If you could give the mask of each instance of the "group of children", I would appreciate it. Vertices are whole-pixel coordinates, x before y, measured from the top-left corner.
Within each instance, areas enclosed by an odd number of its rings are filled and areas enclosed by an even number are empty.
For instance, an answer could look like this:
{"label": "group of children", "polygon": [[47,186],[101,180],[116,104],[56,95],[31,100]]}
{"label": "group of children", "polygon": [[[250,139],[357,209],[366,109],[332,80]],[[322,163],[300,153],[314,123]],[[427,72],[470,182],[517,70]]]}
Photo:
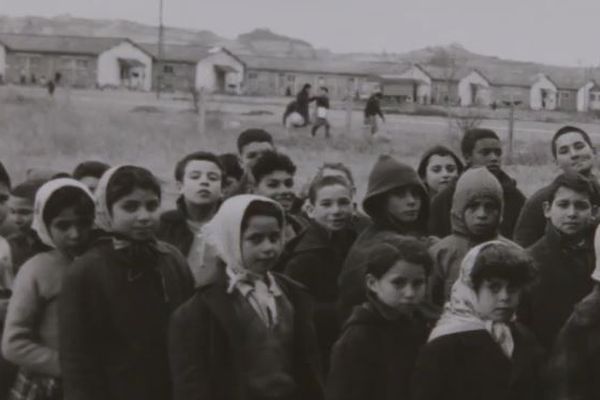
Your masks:
{"label": "group of children", "polygon": [[325,163],[316,172],[305,195],[295,191],[296,166],[288,156],[278,150],[269,132],[254,128],[239,134],[237,155],[198,151],[185,156],[175,165],[174,176],[179,194],[174,211],[161,211],[161,186],[152,172],[137,166],[84,162],[69,176],[59,174],[13,186],[4,168],[0,168],[0,310],[2,337],[0,368],[0,397],[9,399],[126,400],[245,399],[249,400],[362,399],[466,400],[535,399],[600,399],[600,386],[594,377],[600,369],[600,269],[595,256],[600,250],[600,232],[595,238],[600,187],[593,174],[594,149],[586,132],[568,125],[555,133],[551,148],[562,174],[527,200],[502,168],[502,144],[494,131],[476,128],[465,133],[461,145],[464,162],[448,148],[439,145],[425,153],[417,169],[386,155],[377,159],[369,176],[367,191],[360,208],[355,201],[356,188],[350,168],[341,163]]}

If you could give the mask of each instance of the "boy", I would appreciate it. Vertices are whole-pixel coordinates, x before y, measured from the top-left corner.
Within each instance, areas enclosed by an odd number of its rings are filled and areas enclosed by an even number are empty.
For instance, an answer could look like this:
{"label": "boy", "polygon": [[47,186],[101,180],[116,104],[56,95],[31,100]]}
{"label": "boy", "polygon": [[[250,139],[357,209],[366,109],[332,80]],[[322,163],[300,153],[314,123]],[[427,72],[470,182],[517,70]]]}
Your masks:
{"label": "boy", "polygon": [[233,153],[225,153],[218,156],[220,162],[224,169],[225,173],[224,183],[222,189],[224,199],[228,198],[235,193],[238,188],[244,173],[244,172],[240,165],[238,156]]}
{"label": "boy", "polygon": [[324,367],[328,365],[330,350],[339,333],[336,304],[338,296],[337,279],[346,256],[356,237],[356,232],[350,227],[353,210],[352,191],[345,179],[337,176],[315,178],[309,189],[309,203],[307,209],[311,224],[303,232],[288,243],[282,260],[287,275],[306,286],[316,302],[315,313],[315,325]]}
{"label": "boy", "polygon": [[180,196],[177,201],[177,209],[168,211],[161,215],[160,226],[157,236],[160,239],[177,247],[181,252],[186,257],[197,285],[201,285],[210,281],[212,274],[210,258],[210,251],[205,246],[205,239],[202,233],[202,227],[211,220],[218,210],[222,199],[222,187],[225,175],[224,170],[217,156],[211,153],[200,151],[187,155],[176,164],[174,175]]}
{"label": "boy", "polygon": [[[562,171],[571,171],[576,172],[589,179],[596,193],[592,200],[592,204],[596,206],[600,205],[600,186],[597,178],[593,173],[595,150],[588,134],[580,128],[569,126],[564,126],[555,133],[551,142],[551,151],[556,163]],[[543,212],[543,203],[549,200],[552,185],[551,184],[536,191],[525,203],[518,219],[514,235],[515,242],[525,247],[533,245],[537,240],[543,236],[546,225],[546,219]]]}
{"label": "boy", "polygon": [[543,205],[544,214],[548,223],[544,236],[528,249],[539,270],[539,279],[524,299],[519,317],[522,322],[529,326],[540,342],[547,350],[551,349],[557,334],[573,310],[574,306],[593,289],[593,282],[590,276],[594,267],[592,216],[595,211],[591,201],[593,190],[588,180],[576,173],[568,172],[558,176],[552,184],[549,198]]}
{"label": "boy", "polygon": [[321,126],[325,126],[325,137],[328,138],[330,137],[330,125],[327,116],[330,106],[328,94],[328,89],[325,87],[320,88],[319,96],[315,97],[316,103],[316,120],[311,131],[312,136],[315,137],[316,133]]}
{"label": "boy", "polygon": [[89,188],[93,194],[97,186],[98,182],[102,176],[110,167],[109,165],[99,161],[84,161],[76,166],[72,174],[73,178],[79,181]]}
{"label": "boy", "polygon": [[383,97],[382,91],[378,89],[375,93],[371,95],[367,101],[364,111],[364,122],[365,126],[369,127],[371,135],[374,135],[378,130],[378,118],[380,118],[382,122],[385,122],[385,118],[383,113],[381,109],[380,102]]}
{"label": "boy", "polygon": [[[526,199],[516,185],[516,181],[507,175],[502,169],[502,145],[497,134],[493,130],[477,128],[469,130],[464,134],[461,143],[461,151],[466,162],[467,168],[486,167],[496,178],[502,187],[504,204],[503,217],[500,226],[500,233],[505,237],[511,239],[517,219]],[[444,238],[451,233],[451,218],[452,198],[457,184],[453,184],[444,189],[433,197],[431,204],[431,212],[429,223],[429,233],[440,238]]]}
{"label": "boy", "polygon": [[231,196],[238,194],[245,194],[250,193],[253,185],[253,177],[251,171],[252,167],[256,161],[264,152],[271,151],[275,151],[275,148],[272,136],[264,130],[260,129],[249,129],[244,131],[238,136],[237,143],[240,164],[245,172],[239,182],[238,189],[231,194]]}
{"label": "boy", "polygon": [[458,276],[462,259],[469,250],[480,243],[498,238],[498,231],[502,215],[503,203],[502,188],[496,178],[485,168],[472,168],[463,174],[458,180],[453,198],[451,215],[452,221],[452,234],[433,245],[430,249],[430,253],[434,261],[434,267],[432,275],[430,288],[433,302],[442,307],[450,296],[452,287]]}
{"label": "boy", "polygon": [[287,242],[300,233],[307,225],[306,221],[300,216],[292,213],[296,200],[294,189],[295,184],[294,179],[296,167],[289,157],[284,154],[270,151],[264,153],[252,166],[251,173],[254,179],[253,194],[261,195],[272,199],[279,203],[286,213],[286,232],[284,232],[284,237]]}

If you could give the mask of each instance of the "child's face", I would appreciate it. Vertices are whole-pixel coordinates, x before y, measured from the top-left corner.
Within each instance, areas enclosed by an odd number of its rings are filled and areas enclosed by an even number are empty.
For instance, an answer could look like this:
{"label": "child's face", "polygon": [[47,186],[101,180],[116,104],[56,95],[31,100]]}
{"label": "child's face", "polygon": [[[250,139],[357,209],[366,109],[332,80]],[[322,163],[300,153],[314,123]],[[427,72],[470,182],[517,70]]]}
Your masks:
{"label": "child's face", "polygon": [[227,176],[223,185],[222,192],[222,194],[224,198],[228,198],[230,197],[238,190],[240,182],[239,180],[232,176]]}
{"label": "child's face", "polygon": [[588,195],[574,191],[566,187],[560,187],[556,192],[554,199],[551,204],[544,202],[544,213],[547,219],[549,219],[554,227],[562,233],[566,235],[574,235],[579,233],[590,225],[593,213],[591,203]]}
{"label": "child's face", "polygon": [[283,249],[283,239],[281,226],[274,216],[258,216],[251,217],[246,228],[242,233],[241,242],[242,261],[246,269],[257,274],[263,274],[270,270],[275,264]]}
{"label": "child's face", "polygon": [[81,254],[87,244],[88,244],[94,220],[92,215],[84,216],[78,215],[74,206],[63,210],[54,218],[51,221],[48,227],[51,238],[58,249],[70,255],[75,256]]}
{"label": "child's face", "polygon": [[9,217],[10,221],[20,230],[23,232],[28,230],[31,226],[33,217],[33,204],[30,200],[23,198],[12,196],[10,196],[8,201]]}
{"label": "child's face", "polygon": [[472,167],[488,167],[491,171],[500,170],[502,158],[502,147],[500,141],[494,138],[485,138],[477,141],[470,156],[466,158]]}
{"label": "child's face", "polygon": [[156,193],[140,188],[136,188],[133,192],[121,198],[114,203],[112,207],[112,227],[115,232],[120,233],[132,239],[141,241],[153,238],[159,222],[159,214],[160,200]]}
{"label": "child's face", "polygon": [[9,211],[9,206],[8,204],[10,196],[10,191],[8,187],[4,184],[0,183],[0,224],[4,223],[8,215]]}
{"label": "child's face", "polygon": [[405,186],[394,191],[388,195],[387,200],[386,208],[389,214],[391,214],[394,218],[403,223],[410,223],[414,222],[418,219],[422,201],[420,193],[416,187],[410,186]]}
{"label": "child's face", "polygon": [[241,151],[240,156],[240,162],[243,168],[247,171],[249,171],[260,156],[264,153],[268,151],[273,151],[274,147],[271,143],[267,142],[251,142],[244,146]]}
{"label": "child's face", "polygon": [[456,163],[451,156],[443,156],[435,154],[430,157],[426,171],[426,181],[428,186],[435,192],[439,192],[446,187],[456,179],[458,175],[458,171]]}
{"label": "child's face", "polygon": [[510,285],[506,279],[496,278],[490,279],[484,279],[477,293],[478,301],[476,310],[482,319],[498,322],[509,322],[513,316],[518,306],[522,288]]}
{"label": "child's face", "polygon": [[204,160],[193,160],[188,162],[185,168],[182,182],[178,183],[180,193],[188,203],[195,205],[209,205],[214,204],[222,198],[222,172],[220,168],[212,162]]}
{"label": "child's face", "polygon": [[574,171],[582,173],[587,173],[593,168],[594,158],[594,151],[584,139],[582,135],[578,132],[569,132],[558,137],[555,144],[556,148],[556,160],[561,169]]}
{"label": "child's face", "polygon": [[489,235],[496,231],[498,227],[500,219],[500,209],[498,203],[494,199],[487,197],[476,197],[468,204],[464,212],[464,220],[467,230],[476,237]]}
{"label": "child's face", "polygon": [[254,191],[255,194],[267,197],[279,203],[284,209],[287,212],[291,211],[294,203],[294,176],[285,171],[275,171],[264,176],[260,181],[256,183]]}
{"label": "child's face", "polygon": [[411,308],[419,304],[424,300],[426,292],[426,276],[424,267],[404,260],[398,260],[385,274],[378,279],[368,273],[366,280],[368,289],[375,293],[379,300],[388,306],[397,309]]}
{"label": "child's face", "polygon": [[94,193],[97,187],[99,180],[98,178],[91,176],[85,176],[78,180],[89,189],[91,193]]}
{"label": "child's face", "polygon": [[329,231],[338,231],[348,226],[353,212],[352,197],[350,189],[342,185],[338,184],[320,188],[317,192],[315,202],[308,207],[308,214],[315,222]]}

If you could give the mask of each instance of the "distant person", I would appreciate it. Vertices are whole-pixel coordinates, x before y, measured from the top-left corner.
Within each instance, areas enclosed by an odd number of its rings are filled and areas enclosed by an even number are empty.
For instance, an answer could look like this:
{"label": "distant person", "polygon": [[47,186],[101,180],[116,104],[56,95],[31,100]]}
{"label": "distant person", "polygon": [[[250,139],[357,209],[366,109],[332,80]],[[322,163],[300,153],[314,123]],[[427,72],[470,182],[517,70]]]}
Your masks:
{"label": "distant person", "polygon": [[309,108],[309,103],[315,100],[312,96],[311,98],[311,94],[312,84],[306,83],[296,97],[296,111],[304,118],[304,122],[301,126],[306,126],[310,123]]}
{"label": "distant person", "polygon": [[379,126],[378,118],[383,122],[385,122],[385,118],[381,108],[381,101],[383,97],[382,91],[378,90],[371,95],[367,101],[364,111],[364,124],[369,128],[371,135],[373,135],[378,132]]}
{"label": "distant person", "polygon": [[430,199],[442,190],[455,182],[463,172],[464,167],[462,162],[459,158],[453,151],[446,147],[441,145],[437,145],[426,151],[422,157],[417,169],[419,176],[427,188]]}
{"label": "distant person", "polygon": [[[573,171],[579,173],[590,181],[595,192],[591,199],[594,206],[600,206],[600,185],[598,181],[598,177],[594,174],[595,150],[588,134],[581,129],[573,126],[563,126],[554,135],[551,142],[551,150],[555,161],[562,171]],[[523,246],[530,246],[543,236],[548,220],[544,217],[543,204],[549,200],[552,184],[537,190],[525,203],[517,221],[514,236],[515,242]]]}
{"label": "distant person", "polygon": [[222,190],[224,199],[231,197],[239,187],[241,181],[244,174],[244,171],[240,164],[238,156],[234,153],[226,153],[218,155],[218,158],[224,169],[225,175]]}
{"label": "distant person", "polygon": [[259,157],[265,152],[275,150],[273,138],[270,133],[262,129],[252,128],[240,133],[237,140],[237,146],[240,164],[244,171],[243,175],[239,182],[238,189],[229,195],[242,194],[247,194],[251,192],[253,186],[254,180],[252,176],[252,167]]}
{"label": "distant person", "polygon": [[79,181],[89,188],[89,190],[94,193],[99,181],[104,173],[111,167],[107,164],[99,161],[84,161],[76,166],[72,174],[73,178]]}
{"label": "distant person", "polygon": [[53,97],[55,90],[55,82],[52,80],[48,80],[47,85],[47,89],[50,96],[51,97]]}
{"label": "distant person", "polygon": [[321,86],[319,94],[315,99],[316,103],[316,118],[315,122],[311,131],[312,136],[315,137],[316,134],[320,127],[324,127],[325,131],[325,137],[328,138],[330,137],[330,124],[328,120],[328,113],[330,108],[329,93],[328,88]]}

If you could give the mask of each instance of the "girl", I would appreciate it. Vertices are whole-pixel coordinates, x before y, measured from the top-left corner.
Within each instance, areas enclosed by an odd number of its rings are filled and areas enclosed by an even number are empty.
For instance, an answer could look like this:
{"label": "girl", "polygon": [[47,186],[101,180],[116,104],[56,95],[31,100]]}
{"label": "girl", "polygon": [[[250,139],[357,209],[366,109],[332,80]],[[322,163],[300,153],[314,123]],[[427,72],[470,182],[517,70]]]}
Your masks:
{"label": "girl", "polygon": [[281,254],[283,243],[284,213],[280,205],[267,198],[253,195],[239,195],[226,200],[212,221],[205,227],[209,242],[215,247],[222,262],[222,275],[219,280],[198,290],[194,296],[177,310],[172,319],[169,338],[169,353],[176,400],[206,399],[293,400],[323,398],[322,387],[319,377],[319,355],[312,320],[312,309],[309,295],[297,284],[281,275],[269,272]]}
{"label": "girl", "polygon": [[424,183],[428,190],[430,200],[444,188],[453,184],[462,173],[464,167],[457,155],[445,146],[437,145],[425,152],[418,166],[417,171],[419,176]]}
{"label": "girl", "polygon": [[417,362],[412,388],[414,400],[505,400],[539,400],[541,392],[539,374],[541,351],[532,334],[513,320],[522,290],[533,280],[533,263],[522,248],[500,241],[488,241],[473,248],[467,253],[462,263],[459,277],[453,287],[450,301],[446,304],[444,313],[431,334],[427,345],[422,349]]}
{"label": "girl", "polygon": [[60,352],[66,399],[139,400],[163,400],[171,398],[171,386],[169,376],[166,343],[167,326],[171,312],[191,295],[193,284],[191,274],[181,254],[171,246],[155,240],[155,232],[158,224],[161,193],[157,180],[147,169],[131,166],[110,168],[101,179],[96,190],[96,225],[110,235],[97,241],[91,249],[74,263],[66,275],[60,301]]}
{"label": "girl", "polygon": [[391,399],[397,400],[410,399],[410,381],[419,348],[426,342],[428,334],[438,316],[437,310],[425,303],[427,277],[432,267],[432,262],[425,245],[415,239],[398,236],[373,246],[370,251],[366,277],[367,301],[356,308],[346,324],[342,335],[336,344],[332,353],[330,373],[327,384],[327,400],[373,399],[382,400]]}
{"label": "girl", "polygon": [[2,352],[7,359],[18,366],[20,370],[8,399],[61,399],[61,372],[58,355],[59,343],[58,298],[61,292],[62,279],[74,258],[79,255],[88,243],[94,220],[94,204],[92,195],[87,188],[75,180],[67,178],[60,178],[44,184],[38,191],[35,199],[33,227],[42,242],[53,250],[35,255],[24,264],[16,278],[8,312],[2,344]]}

